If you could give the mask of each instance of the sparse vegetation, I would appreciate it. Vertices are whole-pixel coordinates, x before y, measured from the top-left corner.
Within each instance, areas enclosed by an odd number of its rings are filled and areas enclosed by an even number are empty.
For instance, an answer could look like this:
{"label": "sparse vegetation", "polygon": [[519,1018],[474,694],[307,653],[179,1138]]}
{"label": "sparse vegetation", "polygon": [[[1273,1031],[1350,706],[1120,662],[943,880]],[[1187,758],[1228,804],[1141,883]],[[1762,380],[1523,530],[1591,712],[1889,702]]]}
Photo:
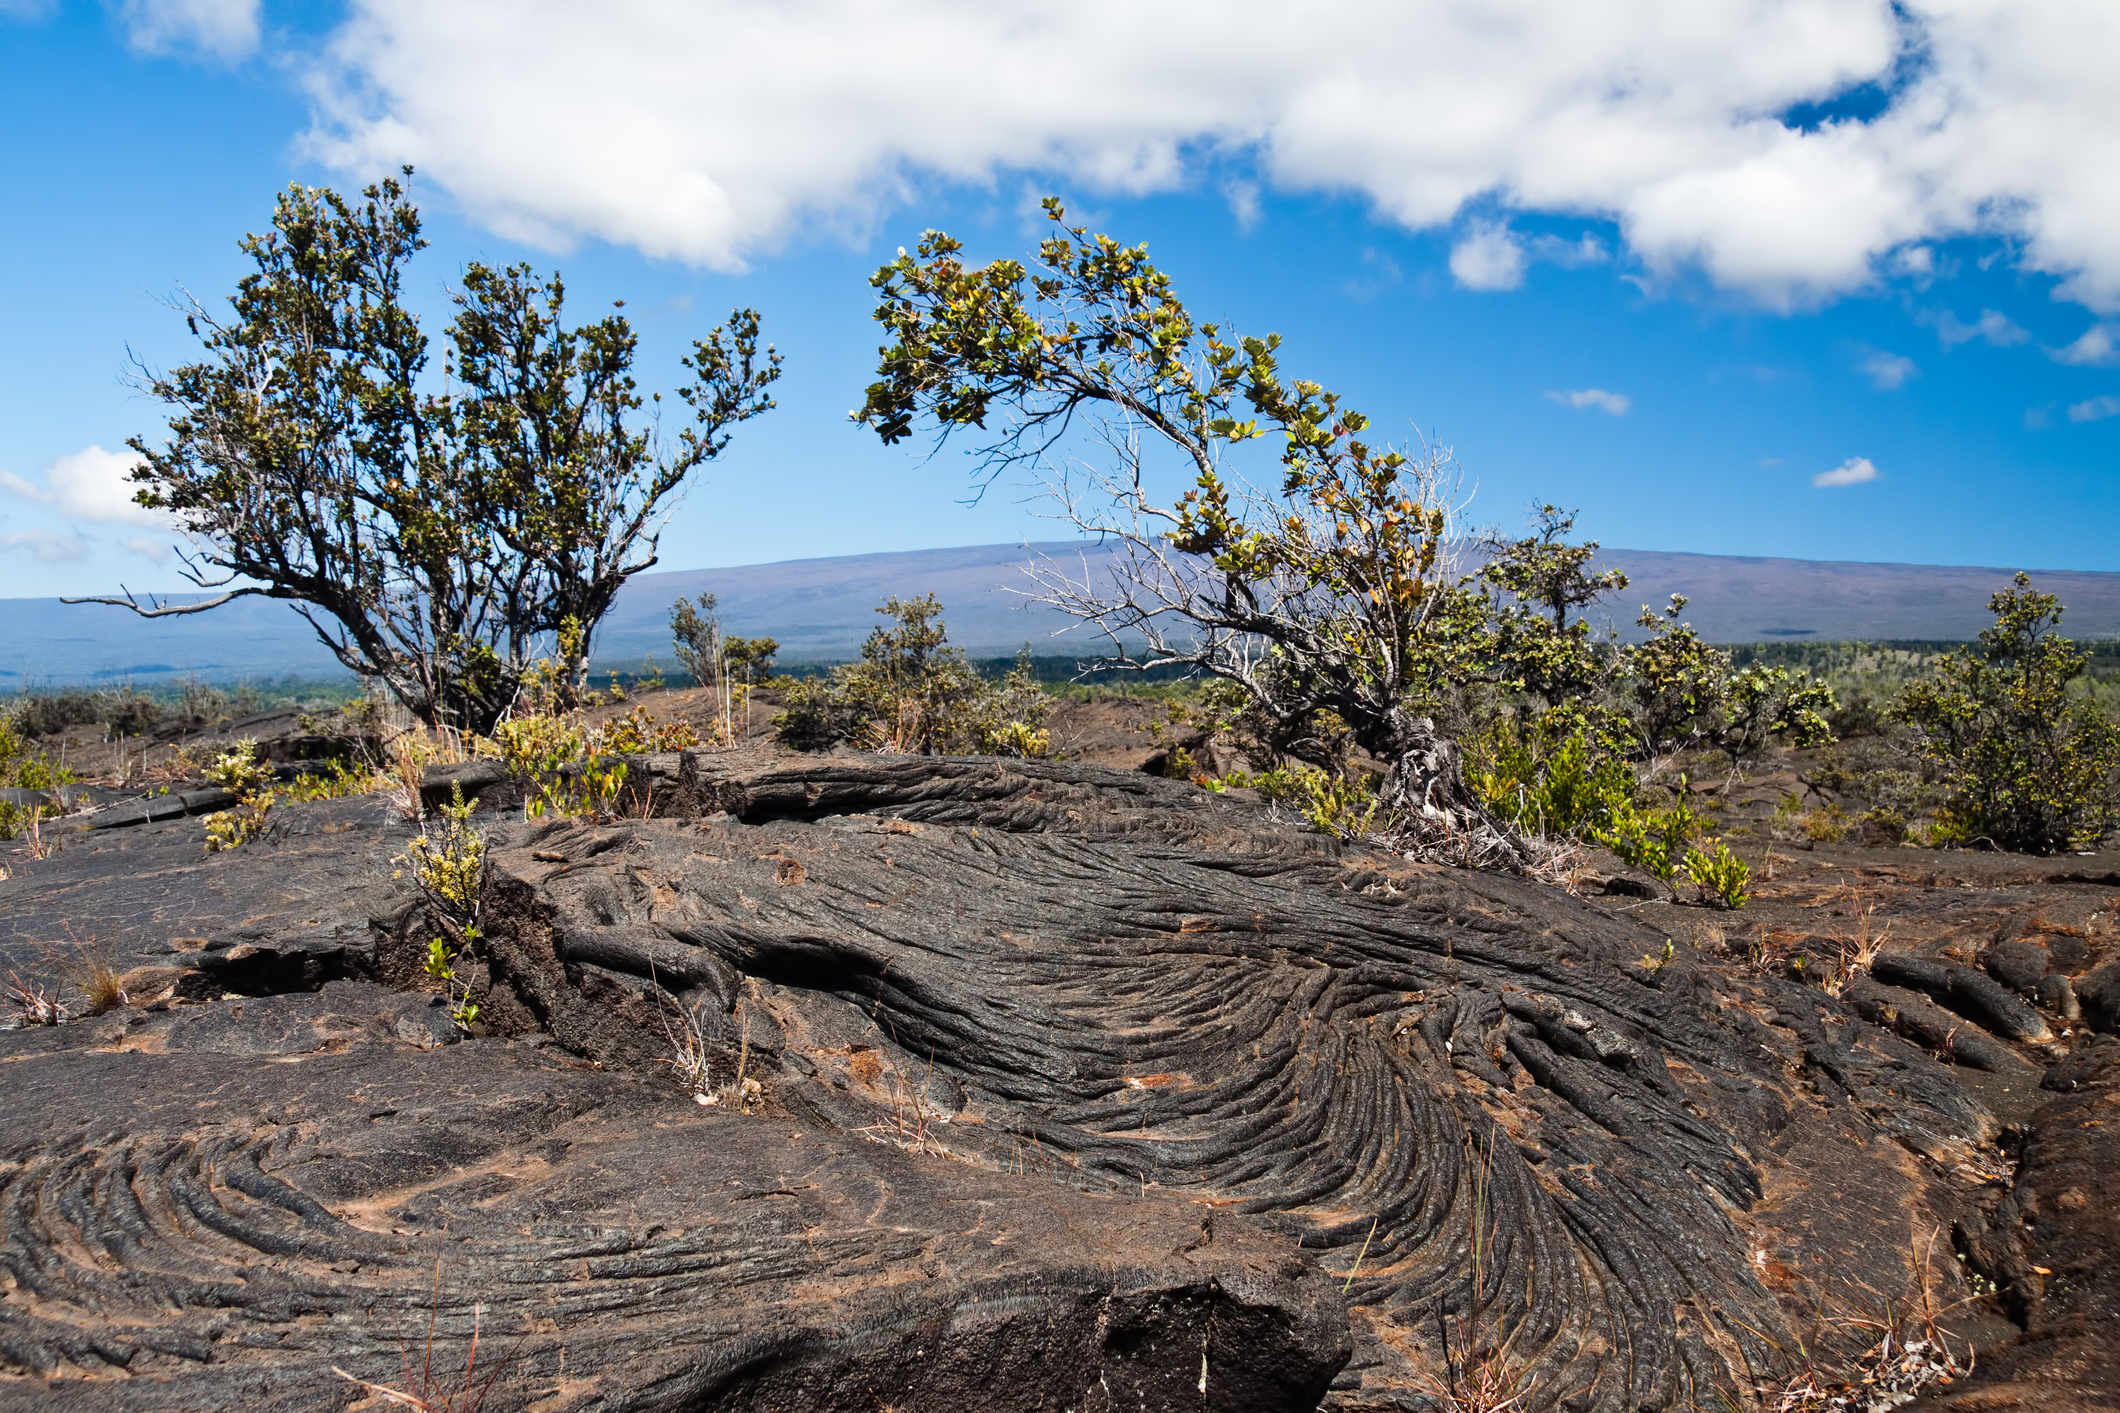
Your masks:
{"label": "sparse vegetation", "polygon": [[[57,791],[76,781],[76,774],[61,762],[53,761],[47,752],[32,748],[24,738],[15,712],[0,711],[0,787],[33,792]],[[47,798],[41,802],[0,800],[0,839],[11,839],[36,828],[42,819],[60,814],[59,804]]]}
{"label": "sparse vegetation", "polygon": [[1703,899],[1730,910],[1741,909],[1749,899],[1750,867],[1733,853],[1726,843],[1717,841],[1712,854],[1698,848],[1688,849],[1683,868],[1701,891]]}
{"label": "sparse vegetation", "polygon": [[481,1371],[478,1360],[484,1310],[479,1304],[472,1307],[472,1331],[461,1370],[438,1369],[435,1364],[436,1327],[441,1304],[440,1261],[437,1257],[427,1332],[417,1365],[411,1350],[400,1337],[399,1349],[403,1371],[402,1386],[395,1388],[363,1380],[336,1366],[330,1372],[389,1406],[413,1409],[417,1413],[478,1413],[512,1366],[521,1341],[507,1356]]}
{"label": "sparse vegetation", "polygon": [[423,971],[442,985],[449,1002],[451,1019],[459,1028],[468,1030],[480,1012],[471,998],[472,984],[461,968],[465,958],[481,937],[479,923],[485,895],[487,848],[484,834],[469,823],[475,806],[464,799],[460,785],[452,785],[452,802],[439,810],[439,819],[410,842],[404,859],[427,902],[429,914],[444,934],[431,939]]}
{"label": "sparse vegetation", "polygon": [[18,1026],[57,1026],[70,1018],[71,1012],[58,995],[44,983],[31,979],[25,979],[10,968],[4,995],[5,1001],[14,1013],[13,1019]]}
{"label": "sparse vegetation", "polygon": [[931,595],[912,600],[889,599],[877,610],[895,625],[876,628],[863,646],[861,661],[836,668],[825,678],[787,681],[784,685],[785,709],[773,721],[782,740],[799,748],[816,749],[846,740],[863,749],[899,754],[997,754],[1040,757],[1050,750],[1050,737],[1043,727],[1052,705],[1023,660],[998,682],[979,674],[958,649],[949,646],[940,602]]}

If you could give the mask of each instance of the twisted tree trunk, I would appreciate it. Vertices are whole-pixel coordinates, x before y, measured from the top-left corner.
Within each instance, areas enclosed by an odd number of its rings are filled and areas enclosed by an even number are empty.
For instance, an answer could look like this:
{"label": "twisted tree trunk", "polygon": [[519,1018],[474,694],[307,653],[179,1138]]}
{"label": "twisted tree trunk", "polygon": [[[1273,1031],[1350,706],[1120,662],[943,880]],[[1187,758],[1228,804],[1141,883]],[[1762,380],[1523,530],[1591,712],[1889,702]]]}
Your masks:
{"label": "twisted tree trunk", "polygon": [[1433,718],[1396,707],[1383,716],[1365,747],[1388,766],[1379,797],[1383,813],[1391,819],[1386,829],[1409,836],[1416,852],[1434,852],[1452,861],[1520,868],[1531,862],[1532,850],[1514,828],[1495,817],[1465,779],[1459,745],[1439,730]]}

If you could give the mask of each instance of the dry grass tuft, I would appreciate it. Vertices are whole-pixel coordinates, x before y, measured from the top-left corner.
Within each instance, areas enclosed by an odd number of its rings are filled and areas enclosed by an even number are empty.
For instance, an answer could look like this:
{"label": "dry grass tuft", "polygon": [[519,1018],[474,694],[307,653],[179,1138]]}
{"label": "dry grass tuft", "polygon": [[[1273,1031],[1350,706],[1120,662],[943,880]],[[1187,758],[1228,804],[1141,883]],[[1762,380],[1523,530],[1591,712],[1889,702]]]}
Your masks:
{"label": "dry grass tuft", "polygon": [[55,1026],[70,1018],[70,1011],[56,993],[47,990],[42,983],[24,978],[10,969],[4,995],[6,1003],[15,1011],[15,1024],[19,1026]]}
{"label": "dry grass tuft", "polygon": [[[1853,1286],[1854,1295],[1837,1314],[1826,1314],[1822,1302],[1817,1337],[1808,1345],[1800,1341],[1792,1352],[1769,1340],[1790,1362],[1790,1373],[1752,1390],[1750,1400],[1725,1399],[1726,1407],[1753,1406],[1767,1413],[1880,1413],[1912,1401],[1933,1387],[1946,1387],[1970,1372],[1975,1361],[1971,1346],[1941,1329],[1942,1318],[1974,1297],[1945,1306],[1936,1302],[1931,1255],[1941,1235],[1940,1228],[1923,1245],[1915,1260],[1921,1287],[1913,1302],[1897,1302],[1865,1286]],[[1857,1341],[1858,1353],[1835,1359],[1816,1347],[1829,1336]]]}
{"label": "dry grass tuft", "polygon": [[387,1405],[417,1410],[421,1413],[476,1413],[514,1362],[521,1343],[496,1365],[490,1365],[482,1380],[477,1363],[483,1307],[473,1306],[473,1331],[461,1375],[435,1368],[435,1326],[439,1303],[440,1261],[437,1257],[429,1324],[419,1364],[415,1367],[411,1350],[400,1335],[399,1345],[404,1374],[404,1388],[394,1388],[369,1382],[334,1366],[331,1373],[364,1390]]}
{"label": "dry grass tuft", "polygon": [[96,1015],[127,1006],[131,1002],[120,981],[119,973],[101,958],[90,958],[78,983],[87,1003],[89,1014]]}

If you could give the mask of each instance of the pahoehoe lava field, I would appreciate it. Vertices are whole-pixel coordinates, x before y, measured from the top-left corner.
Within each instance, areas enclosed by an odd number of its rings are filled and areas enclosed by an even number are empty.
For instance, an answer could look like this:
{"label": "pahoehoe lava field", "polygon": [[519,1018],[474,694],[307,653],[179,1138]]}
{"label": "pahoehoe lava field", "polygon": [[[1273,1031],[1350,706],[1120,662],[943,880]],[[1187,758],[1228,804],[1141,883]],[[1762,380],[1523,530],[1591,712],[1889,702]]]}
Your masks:
{"label": "pahoehoe lava field", "polygon": [[[1974,1375],[1925,1396],[1959,1408],[2109,1407],[2114,980],[2100,961],[2120,878],[1975,857],[1872,879],[1931,941],[1842,997],[1744,963],[1744,947],[1622,887],[1586,899],[1531,880],[1422,865],[1305,833],[1260,802],[1101,766],[960,758],[784,757],[753,749],[638,758],[650,819],[494,825],[477,1034],[461,1039],[421,971],[429,923],[389,859],[403,844],[374,798],[291,805],[271,840],[209,856],[185,817],[93,832],[0,884],[8,964],[26,970],[40,941],[89,927],[149,1004],[0,1036],[0,1402],[29,1409],[350,1407],[427,1348],[460,1367],[476,1327],[493,1409],[1437,1408],[1476,1367],[1513,1369],[1521,1407],[1614,1410],[1737,1406],[1827,1344],[1862,1345],[1860,1323],[1819,1313],[1930,1307],[1984,1352]],[[1992,973],[2075,974],[2065,1003],[2093,1022],[2071,1043]],[[720,1079],[742,1064],[756,1092],[700,1105],[670,1064],[687,1020]],[[505,807],[506,782],[473,766],[447,776]],[[1970,935],[1986,961],[1950,955]]]}

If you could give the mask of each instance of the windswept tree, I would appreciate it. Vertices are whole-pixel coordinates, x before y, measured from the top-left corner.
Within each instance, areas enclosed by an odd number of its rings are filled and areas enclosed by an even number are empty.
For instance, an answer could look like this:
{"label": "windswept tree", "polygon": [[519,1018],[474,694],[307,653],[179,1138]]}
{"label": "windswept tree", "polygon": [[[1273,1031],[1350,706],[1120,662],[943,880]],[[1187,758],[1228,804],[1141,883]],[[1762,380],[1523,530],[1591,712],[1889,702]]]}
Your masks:
{"label": "windswept tree", "polygon": [[759,316],[741,309],[685,357],[684,425],[665,439],[631,377],[638,338],[620,312],[569,328],[560,277],[541,280],[527,267],[468,266],[453,301],[441,379],[432,376],[428,338],[406,303],[406,266],[426,242],[403,184],[391,178],[351,203],[329,188],[292,187],[279,197],[270,231],[241,242],[256,269],[241,279],[225,319],[191,299],[186,319],[207,357],[142,381],[172,411],[165,445],[135,438],[139,504],[170,511],[189,544],[187,577],[218,595],[196,603],[103,598],[152,618],[205,611],[247,595],[291,600],[345,667],[384,683],[420,720],[486,732],[508,710],[536,653],[556,643],[574,680],[583,677],[591,635],[626,579],[654,565],[659,528],[689,476],[724,450],[732,427],[769,409],[781,358],[759,344]]}
{"label": "windswept tree", "polygon": [[[893,444],[926,418],[943,433],[981,433],[982,475],[1035,467],[1073,524],[1116,545],[1109,571],[1044,564],[1037,596],[1096,627],[1108,643],[1100,668],[1180,664],[1238,685],[1274,749],[1324,766],[1336,760],[1345,736],[1387,767],[1381,803],[1421,831],[1460,842],[1459,857],[1521,861],[1522,846],[1466,785],[1452,732],[1439,725],[1463,683],[1496,674],[1485,595],[1452,561],[1458,479],[1448,450],[1425,445],[1409,453],[1369,439],[1369,420],[1319,384],[1283,374],[1278,336],[1240,338],[1194,320],[1145,251],[1067,224],[1058,201],[1045,202],[1056,232],[1041,243],[1035,271],[1012,259],[967,269],[959,241],[937,231],[872,277],[889,342],[858,418]],[[1232,450],[1261,439],[1278,447],[1277,485],[1257,486],[1224,464]],[[1107,448],[1083,473],[1052,470],[1056,452],[1082,432]],[[1175,499],[1158,496],[1151,468],[1156,448],[1175,456],[1192,487]]]}
{"label": "windswept tree", "polygon": [[[1460,752],[1475,710],[1501,699],[1543,703],[1530,731],[1539,743],[1575,738],[1619,774],[1660,753],[1726,746],[1734,764],[1769,738],[1816,740],[1831,698],[1786,674],[1740,674],[1682,625],[1651,618],[1651,642],[1632,650],[1597,632],[1583,611],[1627,584],[1623,573],[1590,568],[1597,545],[1570,543],[1574,513],[1542,505],[1526,539],[1488,538],[1478,573],[1457,563],[1463,495],[1451,452],[1421,440],[1400,448],[1373,439],[1369,420],[1324,386],[1283,372],[1279,336],[1241,337],[1194,319],[1145,251],[1069,224],[1057,200],[1044,205],[1054,227],[1031,266],[1009,259],[968,268],[959,241],[936,231],[871,277],[888,342],[858,418],[892,444],[923,426],[976,438],[980,482],[1023,470],[1044,484],[1060,514],[1108,553],[1036,566],[1034,597],[1094,627],[1107,649],[1094,668],[1184,667],[1225,681],[1243,701],[1227,713],[1265,753],[1335,771],[1353,745],[1386,767],[1378,804],[1399,829],[1446,858],[1521,865],[1532,852],[1467,779]],[[1667,693],[1673,673],[1700,673]]]}

